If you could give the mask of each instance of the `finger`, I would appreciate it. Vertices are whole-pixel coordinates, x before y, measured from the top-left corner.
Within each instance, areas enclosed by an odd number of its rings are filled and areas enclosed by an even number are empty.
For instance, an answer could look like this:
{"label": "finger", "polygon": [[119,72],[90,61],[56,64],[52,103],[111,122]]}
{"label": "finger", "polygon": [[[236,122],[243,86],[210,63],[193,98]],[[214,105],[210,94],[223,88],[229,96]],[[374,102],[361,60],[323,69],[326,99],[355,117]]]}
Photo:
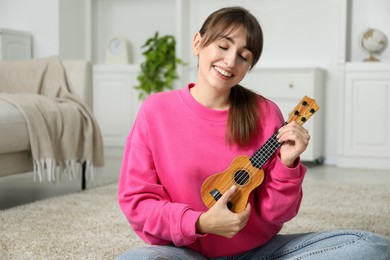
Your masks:
{"label": "finger", "polygon": [[251,206],[248,202],[246,209],[245,207],[245,210],[240,213],[239,213],[241,220],[240,229],[244,228],[246,225],[249,219],[251,210]]}
{"label": "finger", "polygon": [[304,136],[298,133],[290,133],[292,134],[287,134],[283,136],[279,139],[279,142],[281,142],[285,145],[293,145],[297,147],[304,147],[308,145],[310,137],[308,136],[310,135],[304,135]]}
{"label": "finger", "polygon": [[297,124],[294,125],[288,126],[286,126],[280,130],[277,137],[279,142],[293,141],[300,140],[309,140],[310,137],[308,131],[304,128],[301,126]]}
{"label": "finger", "polygon": [[218,201],[218,202],[222,203],[226,205],[229,201],[230,198],[235,194],[236,190],[236,186],[234,185],[232,185],[232,187],[226,191]]}
{"label": "finger", "polygon": [[248,202],[247,206],[244,211],[243,211],[239,214],[245,217],[249,217],[251,210],[251,204],[249,203]]}

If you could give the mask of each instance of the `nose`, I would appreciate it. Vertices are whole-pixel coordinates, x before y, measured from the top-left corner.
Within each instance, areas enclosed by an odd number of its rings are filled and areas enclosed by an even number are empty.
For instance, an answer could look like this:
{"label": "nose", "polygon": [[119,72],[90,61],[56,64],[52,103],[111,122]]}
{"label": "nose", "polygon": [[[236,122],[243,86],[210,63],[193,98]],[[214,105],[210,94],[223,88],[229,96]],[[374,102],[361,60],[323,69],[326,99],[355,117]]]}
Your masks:
{"label": "nose", "polygon": [[233,67],[235,65],[236,59],[236,53],[234,51],[231,51],[227,52],[225,56],[224,61],[226,65],[226,66],[231,67]]}

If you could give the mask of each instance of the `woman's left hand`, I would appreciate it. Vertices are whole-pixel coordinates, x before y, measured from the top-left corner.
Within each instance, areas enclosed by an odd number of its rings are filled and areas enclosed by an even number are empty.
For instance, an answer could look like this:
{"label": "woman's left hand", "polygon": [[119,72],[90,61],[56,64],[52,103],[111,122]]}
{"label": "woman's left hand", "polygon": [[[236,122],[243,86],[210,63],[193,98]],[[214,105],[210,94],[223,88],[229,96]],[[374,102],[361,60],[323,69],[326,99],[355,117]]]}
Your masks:
{"label": "woman's left hand", "polygon": [[294,161],[299,157],[302,152],[306,149],[310,139],[310,136],[307,130],[297,123],[298,122],[293,121],[279,129],[279,133],[277,136],[279,142],[283,142],[280,152],[280,157],[282,161],[285,165],[289,167],[293,166]]}

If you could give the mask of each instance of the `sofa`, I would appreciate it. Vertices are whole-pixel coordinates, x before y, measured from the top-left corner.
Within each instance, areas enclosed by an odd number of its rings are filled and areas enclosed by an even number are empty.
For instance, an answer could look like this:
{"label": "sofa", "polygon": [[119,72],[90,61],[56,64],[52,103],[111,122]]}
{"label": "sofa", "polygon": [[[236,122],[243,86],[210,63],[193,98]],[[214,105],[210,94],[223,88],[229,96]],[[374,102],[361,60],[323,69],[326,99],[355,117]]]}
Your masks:
{"label": "sofa", "polygon": [[[31,149],[31,145],[28,124],[26,120],[25,113],[22,113],[19,108],[7,100],[0,98],[0,177],[15,174],[33,171],[34,166]],[[92,111],[92,66],[89,61],[79,60],[65,60],[60,62],[62,63],[67,87],[72,94],[78,97],[84,105]],[[95,143],[93,149],[100,149],[98,156],[102,156],[102,148],[100,132],[96,123],[92,117],[92,121],[95,125],[94,134],[96,135],[93,140]],[[86,160],[81,159],[82,171],[82,188],[85,189]],[[0,93],[1,91],[1,84],[7,84],[7,79],[0,78]],[[6,62],[1,62],[2,70],[8,66]],[[102,158],[101,158],[98,166],[102,166]],[[29,74],[27,72],[23,74]],[[77,137],[75,140],[79,140]]]}

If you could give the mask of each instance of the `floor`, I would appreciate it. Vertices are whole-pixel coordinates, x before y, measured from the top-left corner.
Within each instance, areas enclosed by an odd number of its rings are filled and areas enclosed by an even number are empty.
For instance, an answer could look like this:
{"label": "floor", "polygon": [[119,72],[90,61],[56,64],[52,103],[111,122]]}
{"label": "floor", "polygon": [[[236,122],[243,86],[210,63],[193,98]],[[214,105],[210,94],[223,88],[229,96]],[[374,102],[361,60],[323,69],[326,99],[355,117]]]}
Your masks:
{"label": "floor", "polygon": [[[55,196],[68,194],[81,191],[81,180],[80,178],[70,181],[65,174],[61,180],[55,183],[47,183],[33,182],[33,173],[25,173],[2,177],[0,179],[0,210],[5,209]],[[117,157],[110,157],[105,159],[105,166],[100,175],[95,174],[95,177],[93,181],[87,181],[87,189],[94,187],[117,182],[119,175],[121,162],[121,158]]]}
{"label": "floor", "polygon": [[[65,177],[60,182],[54,183],[45,183],[33,182],[33,177],[31,172],[25,174],[21,174],[3,177],[0,178],[0,210],[9,208],[47,198],[81,191],[81,180],[68,181]],[[308,171],[306,175],[306,179],[343,182],[351,182],[377,184],[390,184],[390,170],[377,170],[355,169],[344,169],[332,166],[322,165],[308,165]],[[106,166],[103,173],[95,178],[94,182],[88,182],[87,188],[90,188],[111,183],[116,183],[118,179],[121,162],[121,157],[110,157],[106,159]]]}

